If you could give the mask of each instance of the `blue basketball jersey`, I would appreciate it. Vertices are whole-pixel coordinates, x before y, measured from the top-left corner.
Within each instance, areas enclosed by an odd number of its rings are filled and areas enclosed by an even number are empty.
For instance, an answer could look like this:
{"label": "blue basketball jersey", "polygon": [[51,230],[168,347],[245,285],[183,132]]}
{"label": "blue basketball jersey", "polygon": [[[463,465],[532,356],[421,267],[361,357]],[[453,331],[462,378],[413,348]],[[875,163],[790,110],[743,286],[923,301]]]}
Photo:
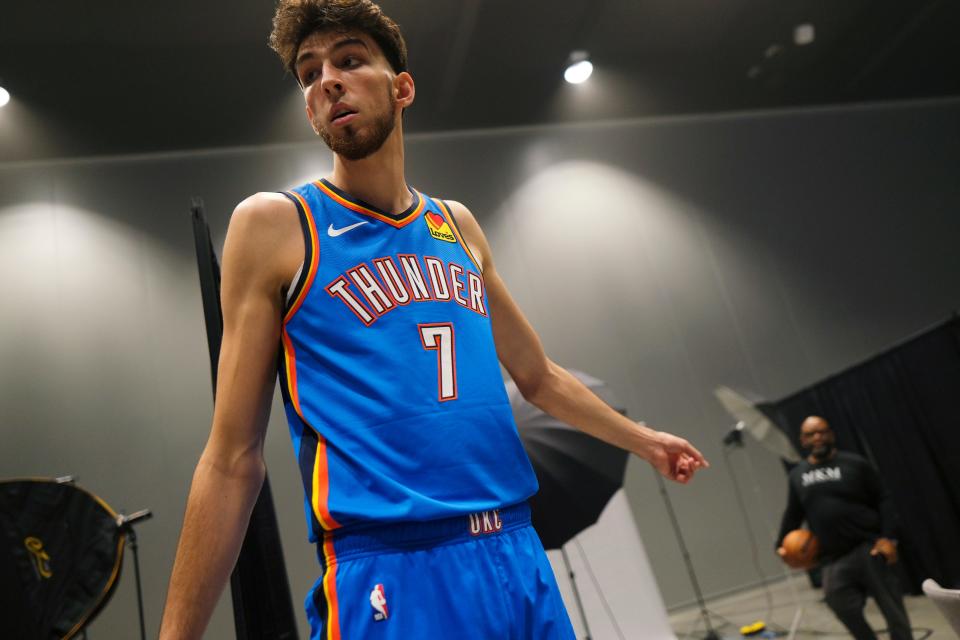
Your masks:
{"label": "blue basketball jersey", "polygon": [[303,480],[310,539],[318,542],[323,531],[367,523],[429,520],[499,508],[526,500],[537,490],[536,479],[517,433],[496,356],[482,274],[445,203],[412,191],[413,205],[401,214],[390,214],[358,201],[323,179],[286,192],[299,211],[306,247],[304,264],[289,297],[283,323],[280,375],[286,413]]}

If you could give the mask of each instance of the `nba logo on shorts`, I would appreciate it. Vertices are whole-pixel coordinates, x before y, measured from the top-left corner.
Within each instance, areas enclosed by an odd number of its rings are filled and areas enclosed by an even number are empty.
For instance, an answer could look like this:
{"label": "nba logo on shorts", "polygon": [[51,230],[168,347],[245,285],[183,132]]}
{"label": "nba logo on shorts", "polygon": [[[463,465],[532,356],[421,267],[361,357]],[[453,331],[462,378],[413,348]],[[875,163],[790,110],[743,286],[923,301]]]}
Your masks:
{"label": "nba logo on shorts", "polygon": [[388,611],[383,584],[377,584],[371,592],[370,595],[370,603],[374,610],[373,619],[376,621],[381,621],[388,618]]}

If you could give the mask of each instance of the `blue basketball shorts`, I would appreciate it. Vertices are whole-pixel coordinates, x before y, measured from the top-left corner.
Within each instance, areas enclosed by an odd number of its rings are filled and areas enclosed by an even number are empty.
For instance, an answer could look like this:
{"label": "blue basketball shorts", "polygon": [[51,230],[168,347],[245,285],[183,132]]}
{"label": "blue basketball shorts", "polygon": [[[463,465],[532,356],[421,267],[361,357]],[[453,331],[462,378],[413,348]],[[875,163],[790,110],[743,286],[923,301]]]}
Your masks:
{"label": "blue basketball shorts", "polygon": [[574,640],[575,636],[544,549],[530,522],[529,506],[525,503],[507,508],[434,521],[397,523],[357,530],[328,532],[317,552],[324,571],[308,595],[305,603],[313,640],[400,640],[421,639]]}

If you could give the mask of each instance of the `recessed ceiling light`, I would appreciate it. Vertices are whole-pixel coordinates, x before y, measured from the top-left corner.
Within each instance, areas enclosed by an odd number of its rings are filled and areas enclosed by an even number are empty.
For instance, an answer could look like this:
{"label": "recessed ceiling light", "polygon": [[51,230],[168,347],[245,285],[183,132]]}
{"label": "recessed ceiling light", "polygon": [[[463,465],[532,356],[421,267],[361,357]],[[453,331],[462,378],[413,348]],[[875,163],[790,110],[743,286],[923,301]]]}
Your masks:
{"label": "recessed ceiling light", "polygon": [[580,84],[586,81],[592,73],[593,69],[592,63],[587,60],[584,60],[570,65],[564,72],[564,77],[567,82],[573,84]]}
{"label": "recessed ceiling light", "polygon": [[798,24],[794,29],[794,43],[799,46],[804,46],[813,42],[815,38],[815,29],[813,24],[809,23]]}
{"label": "recessed ceiling light", "polygon": [[10,100],[10,95],[8,91],[2,87],[0,87],[0,108],[6,105]]}
{"label": "recessed ceiling light", "polygon": [[580,84],[586,81],[591,75],[593,70],[593,66],[586,51],[575,51],[571,53],[568,66],[564,73],[564,77],[567,82],[573,84]]}
{"label": "recessed ceiling light", "polygon": [[773,57],[779,54],[783,51],[783,46],[779,44],[775,43],[767,47],[767,48],[764,52],[764,57],[768,59]]}

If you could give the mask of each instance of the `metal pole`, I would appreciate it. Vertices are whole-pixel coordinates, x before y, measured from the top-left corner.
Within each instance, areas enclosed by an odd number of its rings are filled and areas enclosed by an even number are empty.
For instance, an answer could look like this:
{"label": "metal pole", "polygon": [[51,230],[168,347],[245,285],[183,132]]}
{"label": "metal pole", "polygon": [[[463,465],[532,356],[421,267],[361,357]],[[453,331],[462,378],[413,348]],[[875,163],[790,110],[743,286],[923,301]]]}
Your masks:
{"label": "metal pole", "polygon": [[565,547],[561,546],[561,552],[570,580],[583,623],[585,632],[585,640],[591,640],[591,637],[585,611],[581,600],[574,573],[567,553]]}
{"label": "metal pole", "polygon": [[654,471],[663,498],[681,550],[683,559],[701,611],[701,615],[707,630],[707,634],[704,640],[719,640],[719,636],[714,630],[711,625],[708,611],[705,604],[681,530],[664,482],[660,474]]}
{"label": "metal pole", "polygon": [[146,640],[145,626],[141,582],[138,554],[138,549],[137,536],[134,529],[131,526],[127,531],[127,535],[130,546],[133,553],[138,607],[141,640]]}
{"label": "metal pole", "polygon": [[133,553],[136,587],[138,607],[141,640],[146,640],[144,612],[138,550],[138,541],[133,525],[142,521],[152,518],[152,514],[149,509],[144,509],[129,515],[121,513],[117,518],[116,522],[121,533],[127,536],[128,542]]}

